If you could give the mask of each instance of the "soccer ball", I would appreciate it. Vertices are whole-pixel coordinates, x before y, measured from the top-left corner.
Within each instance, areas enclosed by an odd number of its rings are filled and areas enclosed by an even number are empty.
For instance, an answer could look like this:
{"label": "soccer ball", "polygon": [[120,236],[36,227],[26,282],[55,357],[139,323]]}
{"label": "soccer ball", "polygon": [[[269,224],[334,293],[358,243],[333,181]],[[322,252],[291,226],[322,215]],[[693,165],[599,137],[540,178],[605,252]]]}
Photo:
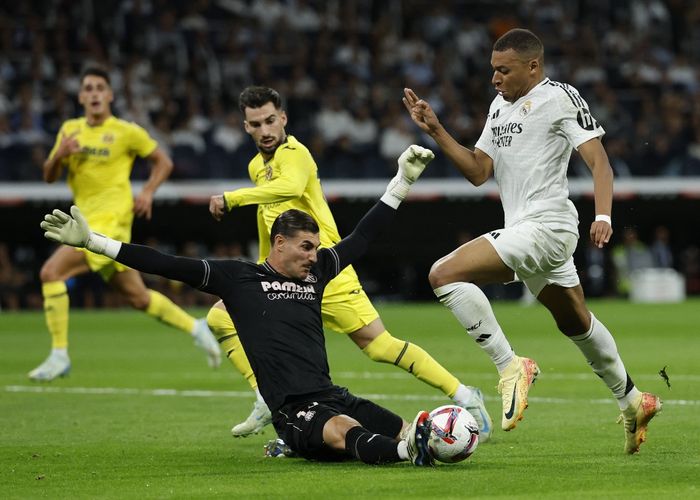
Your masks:
{"label": "soccer ball", "polygon": [[473,416],[464,408],[453,405],[447,405],[436,408],[430,413],[430,419],[431,423],[430,436],[428,445],[431,453],[436,460],[446,463],[453,463],[462,461],[469,457],[476,449],[479,441],[479,428]]}

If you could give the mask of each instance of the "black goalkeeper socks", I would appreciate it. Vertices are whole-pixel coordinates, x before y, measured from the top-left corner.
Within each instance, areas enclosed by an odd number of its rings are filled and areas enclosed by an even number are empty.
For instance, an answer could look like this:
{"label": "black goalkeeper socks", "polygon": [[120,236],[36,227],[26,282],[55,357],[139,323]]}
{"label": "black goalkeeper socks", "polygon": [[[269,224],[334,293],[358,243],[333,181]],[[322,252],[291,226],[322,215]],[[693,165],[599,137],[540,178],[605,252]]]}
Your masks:
{"label": "black goalkeeper socks", "polygon": [[348,430],[345,439],[345,448],[350,454],[365,463],[370,464],[377,464],[391,462],[396,462],[401,460],[398,454],[398,442],[391,438],[379,434],[375,434],[360,426],[356,426]]}

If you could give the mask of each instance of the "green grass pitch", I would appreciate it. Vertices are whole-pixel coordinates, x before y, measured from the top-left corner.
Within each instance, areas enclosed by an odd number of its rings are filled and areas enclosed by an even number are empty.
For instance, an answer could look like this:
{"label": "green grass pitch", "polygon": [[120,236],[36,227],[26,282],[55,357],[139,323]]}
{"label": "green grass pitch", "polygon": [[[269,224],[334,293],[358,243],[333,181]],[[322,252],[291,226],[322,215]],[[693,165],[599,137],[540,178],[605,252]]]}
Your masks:
{"label": "green grass pitch", "polygon": [[[589,305],[613,333],[628,370],[640,389],[659,393],[665,401],[664,411],[651,424],[648,439],[638,456],[623,455],[623,428],[615,423],[619,411],[602,383],[590,372],[577,349],[557,332],[544,307],[496,303],[495,312],[517,352],[537,360],[543,373],[531,391],[530,406],[518,428],[508,434],[496,429],[492,442],[484,443],[467,462],[425,470],[406,464],[367,466],[357,462],[324,464],[295,459],[263,459],[262,445],[274,435],[269,427],[263,435],[234,440],[228,430],[248,415],[253,399],[247,385],[226,360],[216,372],[207,368],[204,356],[187,337],[130,310],[103,312],[74,312],[71,316],[71,376],[46,384],[32,384],[25,375],[48,354],[49,342],[41,313],[0,313],[0,498],[464,498],[700,498],[700,418],[700,301],[671,305],[638,305],[617,301],[594,301]],[[380,305],[379,310],[393,335],[419,343],[465,383],[482,387],[498,428],[501,400],[496,392],[497,374],[488,359],[440,304]],[[370,397],[409,419],[420,409],[430,409],[449,402],[440,393],[394,367],[371,362],[344,336],[330,333],[326,336],[334,381],[357,394]],[[657,372],[665,366],[670,378],[670,390]]]}

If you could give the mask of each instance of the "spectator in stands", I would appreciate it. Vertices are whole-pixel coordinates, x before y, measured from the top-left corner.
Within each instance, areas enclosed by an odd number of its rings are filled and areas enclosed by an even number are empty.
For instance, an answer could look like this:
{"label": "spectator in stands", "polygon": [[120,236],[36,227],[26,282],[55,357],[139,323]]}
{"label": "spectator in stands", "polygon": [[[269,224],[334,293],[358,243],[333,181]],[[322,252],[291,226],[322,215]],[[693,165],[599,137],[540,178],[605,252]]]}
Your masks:
{"label": "spectator in stands", "polygon": [[644,243],[639,240],[638,234],[636,229],[632,227],[625,227],[623,233],[622,242],[614,247],[612,251],[612,259],[615,270],[617,291],[620,295],[628,295],[630,291],[630,276],[633,271],[654,267],[651,253],[649,249]]}
{"label": "spectator in stands", "polygon": [[[637,0],[589,4],[535,0],[495,8],[487,2],[433,2],[427,12],[421,2],[403,2],[401,16],[397,16],[389,2],[334,2],[271,0],[248,2],[235,0],[223,2],[177,2],[164,5],[150,1],[119,2],[112,15],[104,15],[106,7],[98,2],[92,14],[83,9],[61,9],[61,2],[49,2],[41,13],[25,2],[4,2],[0,9],[0,18],[16,21],[4,23],[0,39],[0,114],[8,116],[11,137],[18,133],[29,98],[33,126],[52,137],[62,122],[80,112],[73,101],[79,87],[77,62],[103,62],[114,68],[114,86],[124,98],[114,102],[116,115],[147,125],[149,115],[164,112],[179,124],[193,86],[203,93],[202,110],[209,113],[209,102],[232,100],[244,86],[259,82],[285,89],[298,134],[320,151],[338,149],[337,137],[311,137],[313,125],[324,110],[309,104],[322,88],[324,95],[335,95],[347,113],[353,100],[369,101],[375,118],[390,112],[388,105],[406,84],[414,86],[438,107],[439,101],[422,84],[436,90],[450,85],[469,90],[458,94],[456,101],[445,101],[462,109],[462,116],[479,116],[490,100],[481,77],[489,62],[475,55],[485,52],[497,36],[517,25],[537,28],[552,45],[550,75],[558,80],[579,82],[587,92],[597,92],[595,115],[605,124],[610,137],[618,137],[635,150],[619,158],[630,167],[632,175],[699,175],[700,162],[691,145],[699,143],[689,131],[684,112],[669,108],[663,93],[675,94],[685,103],[697,101],[700,33],[697,29],[700,8],[694,0]],[[12,160],[17,172],[31,169],[31,150],[36,143],[19,143]],[[380,147],[383,135],[376,135],[369,162],[381,162]],[[210,160],[211,136],[198,128],[192,133],[200,136]],[[347,154],[323,159],[324,168],[334,169],[328,161],[348,162]],[[214,168],[191,171],[187,175],[203,177],[221,169]],[[598,93],[603,81],[612,97],[603,100]],[[347,169],[347,175],[365,176],[366,172]],[[71,30],[71,26],[91,26],[90,30]],[[123,70],[123,82],[118,82],[118,71]],[[417,30],[418,15],[424,26]]]}
{"label": "spectator in stands", "polygon": [[667,226],[660,225],[655,228],[654,235],[654,239],[651,244],[650,249],[654,267],[659,268],[674,268],[674,261],[673,254],[670,242],[670,232]]}

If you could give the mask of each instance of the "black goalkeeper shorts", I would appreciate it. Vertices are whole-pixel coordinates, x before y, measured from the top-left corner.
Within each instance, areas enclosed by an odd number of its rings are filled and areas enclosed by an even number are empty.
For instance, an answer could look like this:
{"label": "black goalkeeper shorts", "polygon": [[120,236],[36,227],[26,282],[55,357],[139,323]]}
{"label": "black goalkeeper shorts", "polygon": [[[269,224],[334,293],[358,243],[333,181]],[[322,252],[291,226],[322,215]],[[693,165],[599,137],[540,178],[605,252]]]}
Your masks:
{"label": "black goalkeeper shorts", "polygon": [[337,415],[346,415],[355,419],[365,428],[371,432],[394,438],[398,437],[403,425],[403,419],[391,411],[365,399],[357,397],[350,393],[347,388],[335,386],[333,388],[322,392],[301,397],[281,407],[273,416],[273,423],[278,434],[290,448],[304,458],[323,461],[335,461],[347,459],[347,454],[326,446],[323,440],[323,428],[327,421]]}

